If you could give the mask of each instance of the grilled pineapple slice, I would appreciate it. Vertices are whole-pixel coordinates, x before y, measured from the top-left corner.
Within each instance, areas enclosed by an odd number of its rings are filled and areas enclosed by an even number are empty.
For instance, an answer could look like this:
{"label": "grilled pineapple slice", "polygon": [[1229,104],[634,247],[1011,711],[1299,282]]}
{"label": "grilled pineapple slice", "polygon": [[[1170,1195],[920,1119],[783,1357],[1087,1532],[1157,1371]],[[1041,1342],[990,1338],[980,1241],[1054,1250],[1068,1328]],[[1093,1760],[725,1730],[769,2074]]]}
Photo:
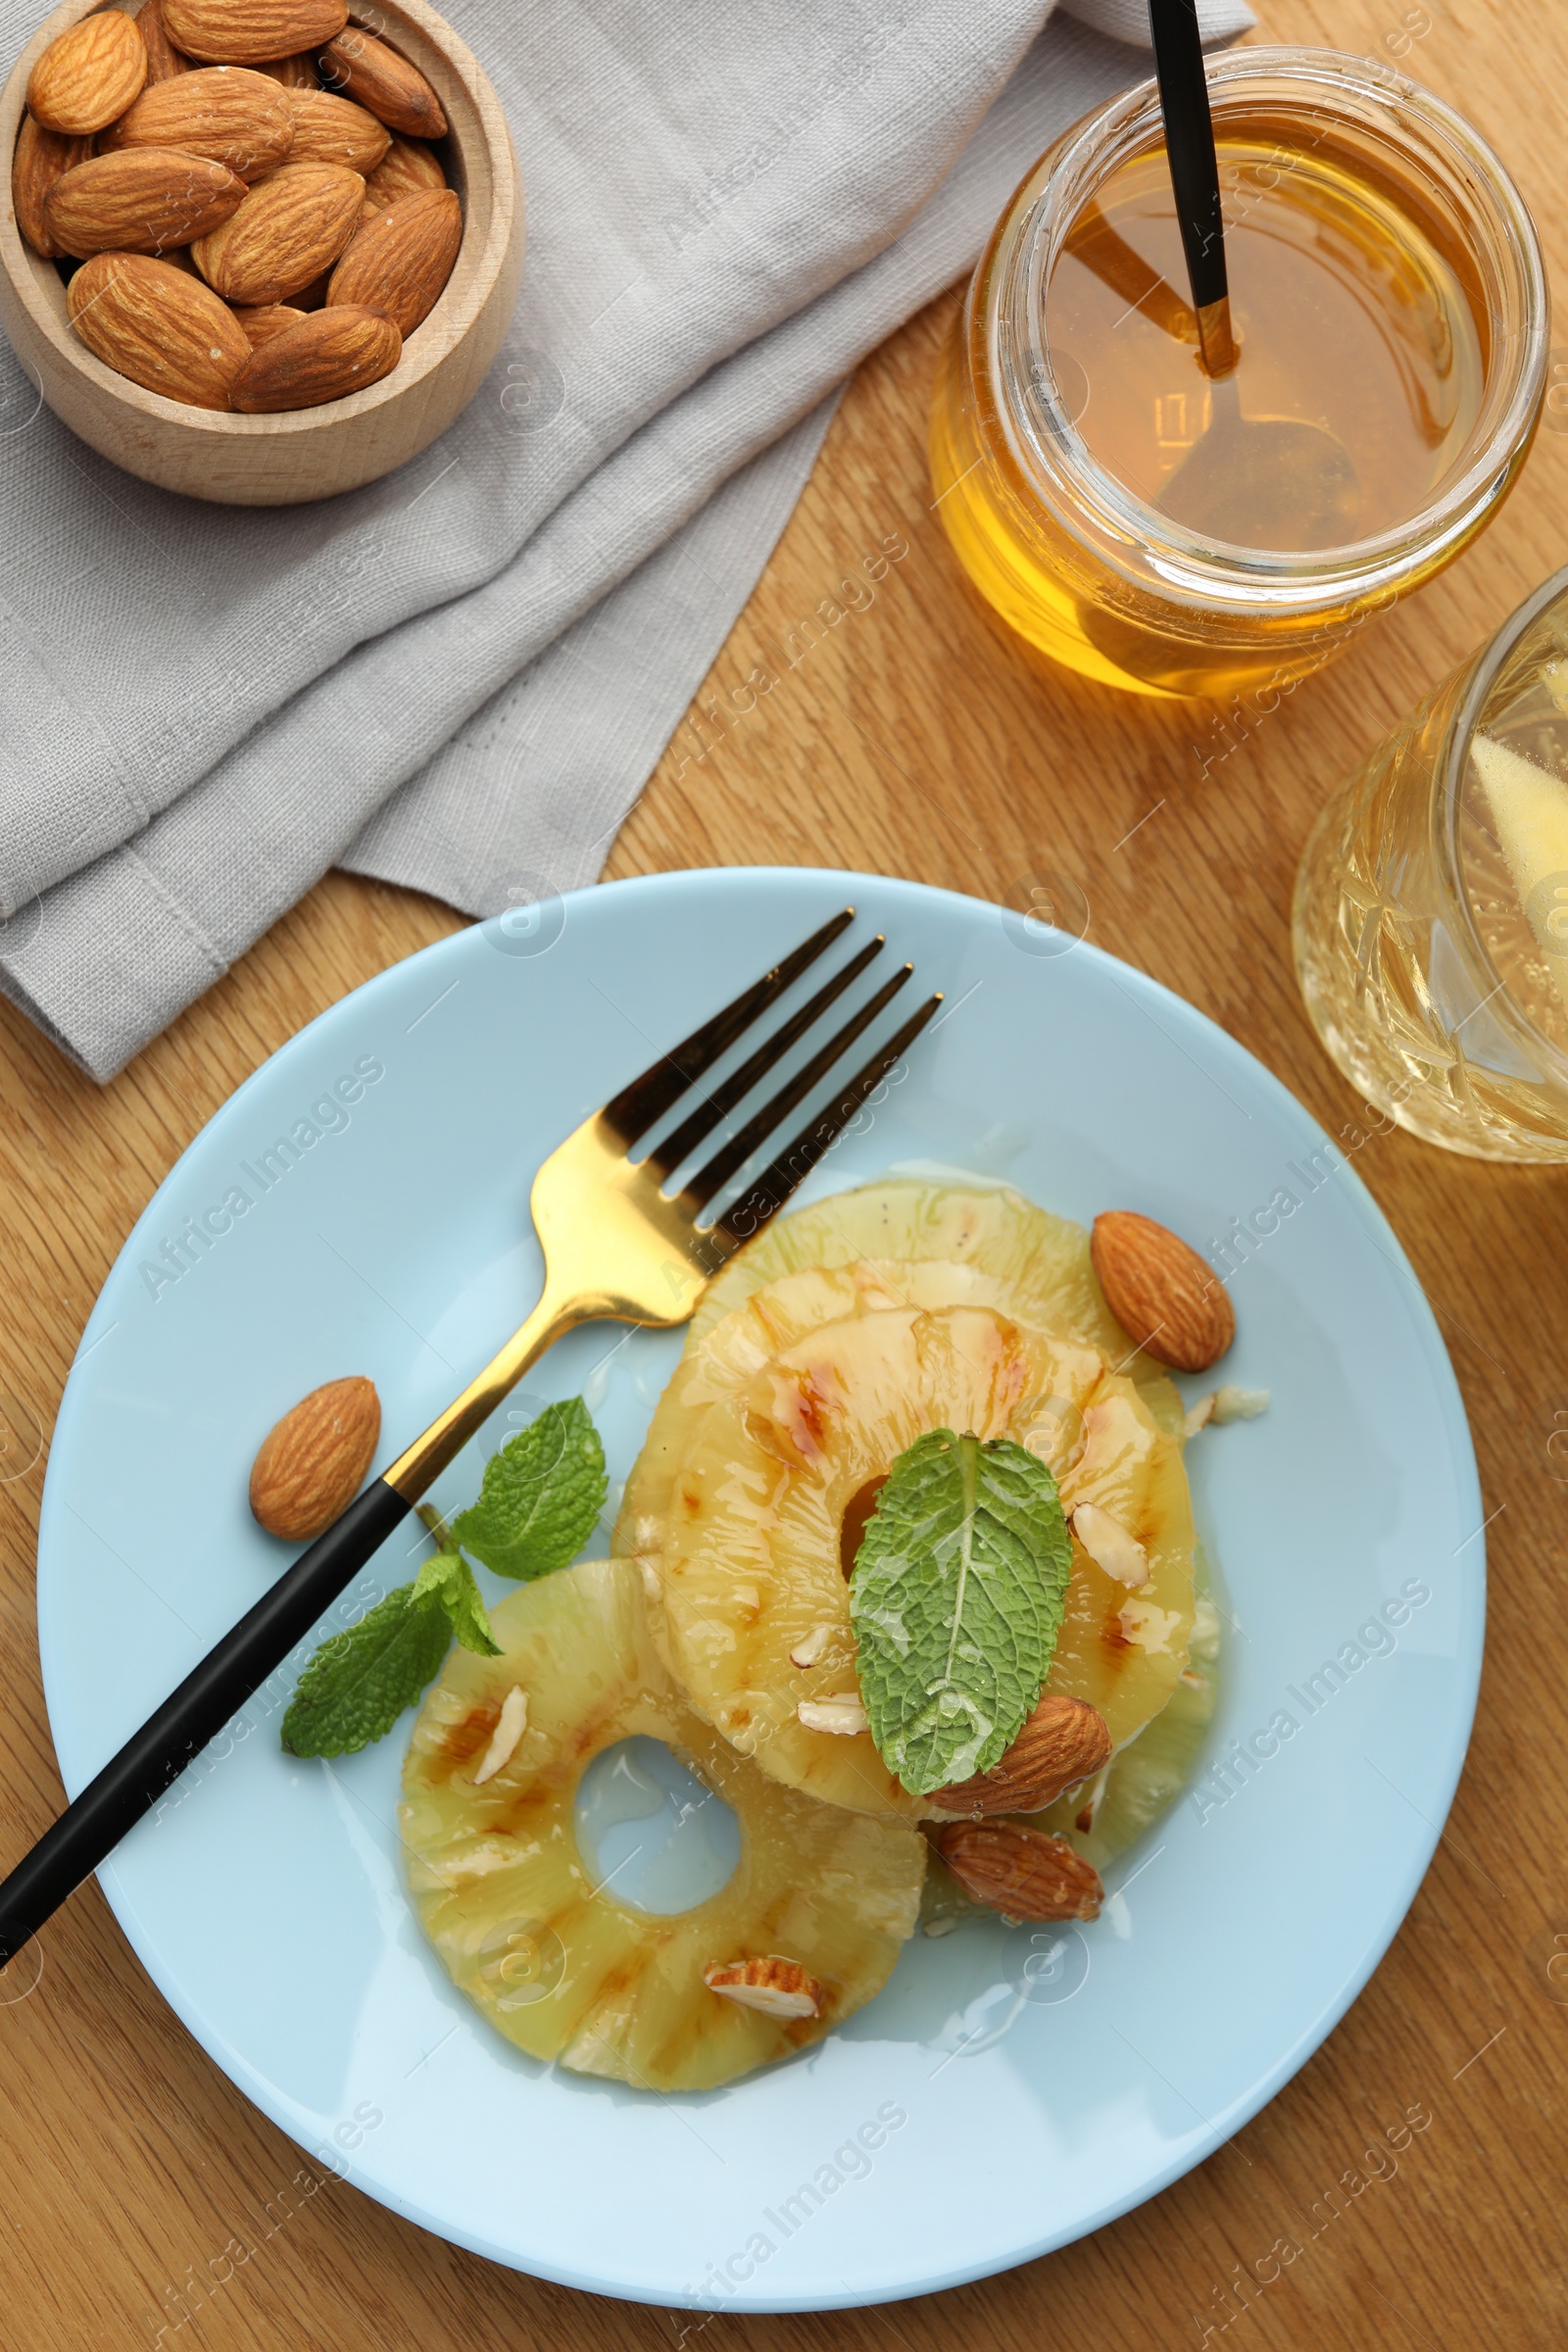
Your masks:
{"label": "grilled pineapple slice", "polygon": [[[650,1643],[638,1574],[631,1562],[596,1561],[547,1577],[505,1600],[491,1615],[502,1655],[488,1659],[455,1648],[416,1719],[405,1767],[401,1823],[410,1886],[424,1928],[452,1978],[509,2040],[534,2057],[662,2092],[712,2087],[817,2039],[881,1988],[916,1918],[927,1849],[916,1831],[820,1806],[761,1773],[681,1702]],[[735,1810],[743,1834],[738,1868],[720,1892],[676,1917],[651,1916],[596,1885],[574,1835],[574,1798],[581,1775],[599,1752],[637,1733],[662,1740]],[[797,1993],[759,2009],[753,1978],[809,1985],[814,2015]],[[705,1970],[731,1984],[730,1995],[709,1988]]]}
{"label": "grilled pineapple slice", "polygon": [[970,1265],[950,1261],[861,1261],[829,1268],[806,1267],[759,1289],[687,1347],[655,1410],[644,1446],[626,1484],[612,1542],[613,1553],[643,1555],[661,1549],[671,1490],[703,1409],[737,1396],[771,1358],[821,1327],[857,1316],[905,1308],[972,1304],[1007,1309],[1017,1303],[1012,1286]]}
{"label": "grilled pineapple slice", "polygon": [[1193,1524],[1179,1443],[1158,1424],[1132,1380],[1107,1370],[1096,1348],[976,1304],[933,1308],[886,1307],[815,1329],[762,1362],[737,1395],[701,1406],[672,1483],[660,1545],[638,1555],[653,1593],[655,1638],[691,1703],[770,1776],[837,1805],[913,1820],[933,1811],[887,1771],[867,1732],[823,1701],[856,1699],[855,1650],[840,1545],[844,1521],[863,1511],[865,1491],[916,1438],[936,1427],[1030,1441],[1056,1473],[1065,1507],[1094,1502],[1143,1549],[1150,1576],[1137,1592],[1105,1572],[1075,1538],[1063,1625],[1046,1690],[1086,1698],[1102,1711],[1119,1747],[1164,1706],[1182,1670],[1193,1617]]}
{"label": "grilled pineapple slice", "polygon": [[771,1355],[824,1323],[892,1306],[985,1304],[1086,1342],[1134,1381],[1160,1426],[1174,1433],[1183,1421],[1182,1401],[1162,1367],[1137,1349],[1110,1313],[1092,1267],[1088,1233],[1004,1189],[977,1189],[895,1179],[830,1198],[774,1223],[716,1276],[700,1304],[679,1363],[662,1397],[625,1491],[611,1548],[617,1552],[646,1553],[660,1548],[673,1474],[690,1441],[697,1410],[736,1391]]}
{"label": "grilled pineapple slice", "polygon": [[722,1318],[764,1287],[802,1269],[835,1269],[865,1260],[940,1261],[967,1267],[1002,1284],[1008,1296],[998,1302],[1028,1320],[1085,1342],[1137,1382],[1160,1423],[1174,1430],[1182,1419],[1181,1401],[1161,1367],[1140,1352],[1111,1314],[1094,1271],[1086,1229],[1052,1214],[1010,1189],[893,1177],[822,1200],[774,1221],[715,1276],[698,1306],[686,1348],[689,1356]]}

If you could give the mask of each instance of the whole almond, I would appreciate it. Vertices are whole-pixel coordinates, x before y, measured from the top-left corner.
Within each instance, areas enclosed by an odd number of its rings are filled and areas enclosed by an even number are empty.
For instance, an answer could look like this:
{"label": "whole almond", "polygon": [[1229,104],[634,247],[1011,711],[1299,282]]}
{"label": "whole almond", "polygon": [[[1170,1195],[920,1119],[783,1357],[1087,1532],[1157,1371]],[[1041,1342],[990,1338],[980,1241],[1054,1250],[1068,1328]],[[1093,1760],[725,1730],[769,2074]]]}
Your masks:
{"label": "whole almond", "polygon": [[331,1524],[357,1495],[374,1453],[380,1431],[380,1408],[376,1389],[367,1377],[349,1377],[330,1382],[311,1393],[272,1428],[256,1455],[250,1476],[249,1496],[252,1514],[267,1531],[290,1541],[309,1541]]}
{"label": "whole almond", "polygon": [[357,229],[363,202],[363,179],[336,165],[287,164],[258,184],[215,232],[195,243],[194,256],[203,275],[225,300],[250,307],[284,301],[304,287],[339,256]]}
{"label": "whole almond", "polygon": [[335,163],[368,177],[386,155],[392,134],[365,109],[348,100],[316,88],[287,90],[284,94],[294,121],[293,160]]}
{"label": "whole almond", "polygon": [[304,319],[307,314],[299,308],[283,305],[272,305],[253,308],[239,308],[232,313],[244,331],[252,348],[256,348]]}
{"label": "whole almond", "polygon": [[406,196],[447,185],[440,160],[427,144],[393,136],[383,160],[367,176],[366,220]]}
{"label": "whole almond", "polygon": [[1162,1225],[1134,1211],[1103,1211],[1094,1222],[1090,1244],[1094,1268],[1111,1311],[1137,1345],[1161,1363],[1186,1372],[1203,1371],[1227,1351],[1235,1337],[1235,1312],[1220,1277],[1186,1243]]}
{"label": "whole almond", "polygon": [[407,338],[429,313],[447,283],[463,238],[462,206],[455,190],[426,190],[401,199],[360,228],[332,272],[327,304],[352,303],[384,310]]}
{"label": "whole almond", "polygon": [[13,206],[19,230],[35,252],[45,259],[58,259],[65,251],[49,233],[45,213],[46,199],[55,182],[67,172],[93,155],[94,141],[91,135],[75,136],[46,129],[27,114],[23,121],[14,152],[12,177]]}
{"label": "whole almond", "polygon": [[271,172],[290,153],[296,133],[287,94],[267,76],[242,67],[220,66],[191,71],[146,90],[99,141],[101,153],[147,146],[178,149],[217,161],[249,182]]}
{"label": "whole almond", "polygon": [[135,21],[147,51],[148,63],[146,86],[151,87],[191,71],[190,62],[172,43],[163,20],[161,0],[145,0]]}
{"label": "whole almond", "polygon": [[247,194],[246,183],[219,162],[171,149],[132,148],[87,160],[62,174],[48,191],[44,210],[47,231],[64,253],[81,259],[106,251],[156,253],[191,243],[229,220]]}
{"label": "whole almond", "polygon": [[165,24],[174,45],[187,56],[208,63],[264,64],[317,49],[342,31],[347,22],[346,0],[162,0]]}
{"label": "whole almond", "polygon": [[1094,1920],[1100,1911],[1104,1891],[1098,1872],[1063,1838],[1013,1822],[964,1821],[952,1824],[939,1834],[935,1841],[944,1863],[971,1899],[1015,1919],[1032,1921]]}
{"label": "whole almond", "polygon": [[1065,1789],[1099,1772],[1109,1761],[1112,1744],[1106,1721],[1090,1702],[1057,1693],[1043,1697],[1011,1745],[990,1772],[933,1790],[926,1801],[942,1815],[976,1818],[998,1813],[1037,1812],[1053,1802]]}
{"label": "whole almond", "polygon": [[255,70],[268,75],[286,88],[312,90],[318,88],[319,84],[313,57],[307,52],[265,61],[253,61]]}
{"label": "whole almond", "polygon": [[250,343],[224,304],[194,274],[136,253],[113,252],[90,259],[72,276],[66,296],[70,321],[91,351],[110,368],[151,390],[186,404],[214,410],[227,410],[231,383],[250,357]]}
{"label": "whole almond", "polygon": [[318,406],[371,385],[395,368],[403,347],[397,325],[380,313],[358,307],[333,306],[307,316],[301,322],[276,335],[257,349],[231,388],[231,405],[241,413],[268,413]]}
{"label": "whole almond", "polygon": [[43,127],[83,136],[108,126],[134,100],[147,78],[148,52],[132,18],[111,8],[82,19],[50,43],[31,71],[26,91],[26,108]]}
{"label": "whole almond", "polygon": [[328,43],[318,61],[323,86],[352,98],[394,130],[424,139],[441,137],[449,126],[435,90],[419,72],[392,48],[356,24]]}

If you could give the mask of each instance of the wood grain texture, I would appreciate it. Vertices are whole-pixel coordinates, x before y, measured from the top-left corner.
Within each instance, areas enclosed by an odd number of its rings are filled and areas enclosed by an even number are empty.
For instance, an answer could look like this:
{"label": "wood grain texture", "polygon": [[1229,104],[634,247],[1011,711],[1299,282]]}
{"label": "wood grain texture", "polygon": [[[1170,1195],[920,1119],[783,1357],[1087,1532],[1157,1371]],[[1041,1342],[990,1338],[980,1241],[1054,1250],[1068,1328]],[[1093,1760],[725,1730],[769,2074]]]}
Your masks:
{"label": "wood grain texture", "polygon": [[[1559,1592],[1568,1492],[1547,1442],[1568,1420],[1564,1176],[1458,1161],[1394,1132],[1368,1139],[1353,1159],[1409,1251],[1445,1329],[1479,1444],[1493,1579],[1488,1660],[1472,1751],[1438,1857],[1388,1958],[1337,2031],[1274,2102],[1203,2167],[1093,2239],[1009,2275],[923,2302],[845,2314],[708,2323],[712,2352],[940,2352],[956,2341],[1012,2352],[1061,2345],[1154,2352],[1202,2342],[1273,2352],[1544,2352],[1568,2338],[1568,2270],[1559,2190],[1568,2091],[1568,2009],[1547,1998],[1544,1937],[1568,1925],[1568,1639]],[[1091,937],[1184,993],[1259,1055],[1348,1147],[1360,1108],[1314,1045],[1289,973],[1287,916],[1295,858],[1326,787],[1568,554],[1568,429],[1544,429],[1516,497],[1481,544],[1266,720],[1233,715],[1227,747],[1210,709],[1152,708],[1031,666],[967,596],[925,501],[922,416],[945,303],[877,355],[854,385],[798,514],[615,851],[611,871],[767,860],[863,865],[1024,904],[1031,876],[1066,875],[1088,898]],[[46,1931],[37,1991],[0,2014],[8,2100],[0,2237],[9,2337],[29,2352],[79,2352],[84,2345],[477,2352],[501,2345],[678,2352],[680,2316],[583,2297],[487,2267],[336,2184],[308,2195],[303,2156],[229,2085],[152,1992],[92,1887]],[[0,1014],[7,1313],[0,1321],[0,1385],[48,1438],[72,1351],[97,1289],[150,1189],[231,1088],[318,1009],[458,921],[432,903],[334,876],[106,1092],[74,1075],[19,1016]],[[1425,0],[1432,23],[1404,63],[1477,120],[1520,176],[1557,274],[1568,260],[1568,24],[1555,0]],[[11,1699],[0,1734],[4,1853],[15,1854],[61,1800],[37,1685],[31,1570],[41,1474],[24,1436],[0,1494],[0,1608]],[[1371,51],[1405,28],[1405,0],[1280,0],[1267,33]],[[1369,2181],[1362,2151],[1410,2105],[1431,2117],[1385,2180]],[[791,662],[789,630],[815,612],[817,641]],[[892,538],[908,548],[876,581],[862,567]],[[1325,2225],[1310,2206],[1338,2183],[1342,2217]],[[1305,2249],[1264,2284],[1277,2239]],[[744,710],[754,667],[776,682]]]}
{"label": "wood grain texture", "polygon": [[[20,236],[12,206],[0,210],[0,325],[52,410],[89,445],[144,480],[208,502],[247,506],[288,505],[323,498],[377,479],[427,448],[467,406],[493,364],[512,322],[523,262],[525,223],[522,186],[504,113],[480,65],[450,25],[421,0],[380,0],[377,21],[438,91],[451,128],[438,147],[450,180],[465,201],[465,235],[451,277],[390,374],[367,388],[318,408],[250,416],[194,408],[133,383],[93,355],[68,323],[65,285],[52,262],[40,258]],[[98,0],[66,0],[40,25],[0,91],[0,148],[8,179],[31,67],[51,39],[94,9]]]}

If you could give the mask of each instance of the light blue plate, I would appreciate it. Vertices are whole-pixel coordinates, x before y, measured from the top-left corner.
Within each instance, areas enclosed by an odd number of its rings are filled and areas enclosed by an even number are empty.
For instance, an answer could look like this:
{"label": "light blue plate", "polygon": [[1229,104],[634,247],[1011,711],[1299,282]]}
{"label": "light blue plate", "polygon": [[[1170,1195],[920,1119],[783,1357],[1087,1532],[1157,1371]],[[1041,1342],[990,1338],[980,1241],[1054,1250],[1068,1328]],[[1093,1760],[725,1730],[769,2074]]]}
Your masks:
{"label": "light blue plate", "polygon": [[[813,1191],[838,1191],[913,1160],[984,1170],[1084,1223],[1108,1205],[1144,1209],[1205,1249],[1232,1235],[1239,1339],[1225,1376],[1273,1392],[1266,1418],[1205,1434],[1190,1452],[1197,1507],[1234,1614],[1206,1779],[1122,1862],[1102,1920],[1066,1936],[984,1922],[907,1948],[886,1992],[820,2047],[716,2093],[662,2099],[537,2066],[506,2046],[446,1982],[403,1894],[394,1819],[406,1729],[338,1768],[285,1759],[276,1737],[293,1668],[259,1694],[103,1872],[108,1898],[154,1983],[231,2080],[305,2149],[403,2215],[497,2261],[601,2292],[709,2310],[824,2308],[911,2294],[980,2277],[1070,2241],[1152,2194],[1206,2156],[1289,2080],[1361,1989],[1412,1900],[1451,1799],[1470,1728],[1483,1643],[1484,1565],[1477,1475],[1460,1398],[1435,1324],[1396,1242],[1356,1176],[1286,1091],[1224,1033],[1148,979],[1091,948],[981,903],[899,882],[808,871],[725,870],[617,882],[455,936],[366,985],[286,1046],[210,1121],[140,1219],[90,1318],[58,1422],[41,1521],[38,1610],[50,1719],[67,1787],[74,1793],[277,1571],[280,1551],[248,1517],[247,1465],[270,1422],[317,1383],[353,1371],[375,1378],[389,1461],[533,1304],[540,1269],[526,1200],[540,1159],[585,1113],[848,899],[949,1003],[906,1073],[819,1170]],[[601,1326],[571,1335],[532,1376],[518,1409],[585,1388],[621,1477],[679,1341]],[[360,1599],[412,1574],[412,1528],[355,1588]],[[450,1471],[437,1499],[472,1494],[477,1459]],[[152,1261],[183,1237],[188,1270],[161,1278]]]}

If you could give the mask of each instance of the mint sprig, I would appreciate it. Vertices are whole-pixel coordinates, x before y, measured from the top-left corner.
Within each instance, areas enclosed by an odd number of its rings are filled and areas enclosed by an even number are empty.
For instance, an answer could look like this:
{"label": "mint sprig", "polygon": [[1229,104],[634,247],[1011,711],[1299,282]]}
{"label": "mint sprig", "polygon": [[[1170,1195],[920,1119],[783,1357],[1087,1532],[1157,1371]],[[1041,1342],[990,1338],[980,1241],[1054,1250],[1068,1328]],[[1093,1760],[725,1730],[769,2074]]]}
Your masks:
{"label": "mint sprig", "polygon": [[990,1769],[1004,1755],[1037,1703],[1058,1638],[1070,1569],[1070,1544],[1054,1479],[1046,1464],[1012,1440],[982,1441],[942,1428],[922,1436],[893,1465],[862,1538],[850,1584],[851,1616],[857,1638],[858,1683],[873,1740],[887,1765],[910,1792],[923,1793]]}
{"label": "mint sprig", "polygon": [[438,1547],[414,1580],[388,1593],[355,1626],[322,1642],[303,1671],[279,1731],[283,1749],[302,1758],[355,1753],[384,1736],[439,1671],[453,1638],[479,1655],[501,1655],[473,1571],[458,1547],[460,1543],[498,1575],[532,1579],[568,1564],[594,1530],[608,1491],[602,1444],[580,1397],[546,1406],[530,1426],[510,1440],[486,1466],[479,1500],[447,1527],[432,1510],[419,1506]]}
{"label": "mint sprig", "polygon": [[501,1655],[501,1647],[494,1640],[485,1606],[471,1568],[456,1549],[442,1548],[423,1564],[413,1588],[415,1603],[433,1600],[444,1616],[451,1632],[462,1645],[480,1655]]}
{"label": "mint sprig", "polygon": [[494,1573],[514,1580],[531,1580],[567,1564],[590,1539],[609,1491],[602,1443],[581,1397],[546,1405],[531,1424],[512,1439],[486,1465],[479,1500],[455,1518],[451,1529],[458,1543]]}
{"label": "mint sprig", "polygon": [[322,1642],[305,1668],[280,1729],[281,1743],[286,1751],[300,1757],[347,1755],[380,1740],[438,1671],[449,1647],[452,1628],[438,1595],[417,1595],[414,1582],[391,1592],[355,1626]]}

